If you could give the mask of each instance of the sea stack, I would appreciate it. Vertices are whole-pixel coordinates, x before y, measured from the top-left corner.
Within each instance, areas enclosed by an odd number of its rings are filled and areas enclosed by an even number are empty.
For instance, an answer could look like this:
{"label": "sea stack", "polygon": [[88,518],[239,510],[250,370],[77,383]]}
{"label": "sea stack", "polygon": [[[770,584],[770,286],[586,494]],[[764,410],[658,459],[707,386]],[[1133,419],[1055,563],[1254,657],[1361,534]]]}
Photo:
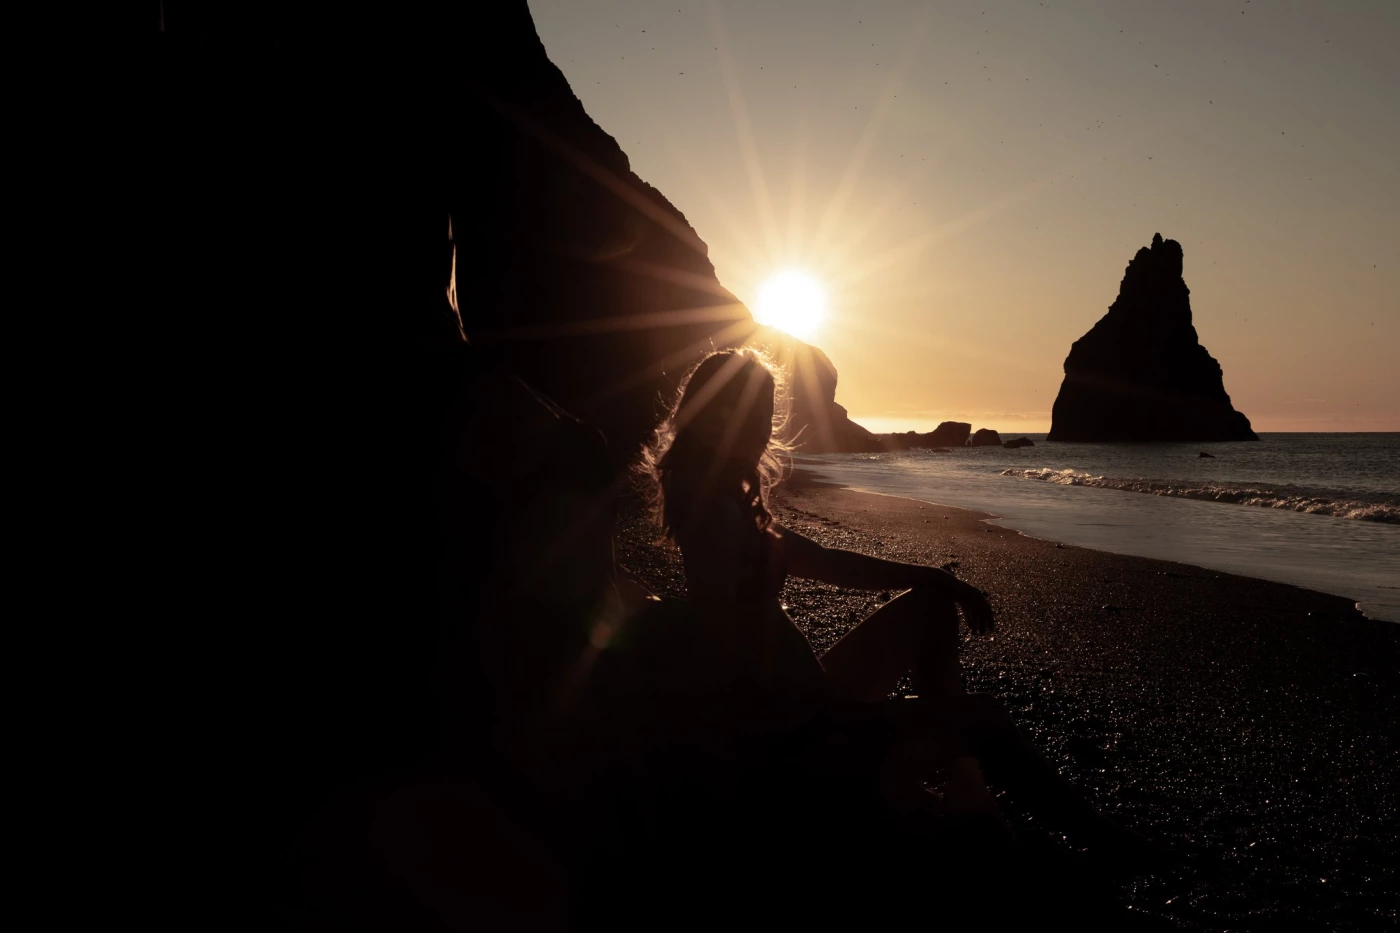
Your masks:
{"label": "sea stack", "polygon": [[1188,288],[1183,279],[1183,249],[1176,240],[1163,240],[1160,233],[1129,262],[1116,300],[1090,331],[1074,343],[1064,365],[1065,377],[1053,407],[1049,440],[1075,442],[1189,442],[1258,440],[1246,416],[1235,410],[1224,388],[1221,366],[1200,343],[1192,321]]}

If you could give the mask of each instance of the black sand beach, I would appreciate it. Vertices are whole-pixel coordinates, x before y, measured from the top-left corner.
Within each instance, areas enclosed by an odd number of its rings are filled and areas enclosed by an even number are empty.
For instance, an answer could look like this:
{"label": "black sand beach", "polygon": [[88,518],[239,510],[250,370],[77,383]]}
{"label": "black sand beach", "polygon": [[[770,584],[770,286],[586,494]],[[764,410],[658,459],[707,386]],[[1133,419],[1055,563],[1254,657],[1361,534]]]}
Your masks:
{"label": "black sand beach", "polygon": [[[991,525],[982,513],[851,491],[797,474],[775,499],[779,521],[823,543],[899,560],[944,565],[989,593],[999,622],[993,637],[963,637],[967,689],[991,692],[1007,703],[1017,721],[1102,809],[1198,857],[1181,870],[1132,882],[1123,889],[1123,903],[1198,930],[1394,930],[1400,913],[1400,626],[1364,620],[1345,599],[1284,585],[1181,565],[1054,544]],[[822,651],[892,593],[858,592],[790,578],[783,599],[815,650]],[[655,535],[642,515],[628,514],[620,524],[619,560],[660,595],[682,595],[684,584],[678,553],[653,543]],[[1028,824],[1028,837],[1052,845],[1047,836]]]}

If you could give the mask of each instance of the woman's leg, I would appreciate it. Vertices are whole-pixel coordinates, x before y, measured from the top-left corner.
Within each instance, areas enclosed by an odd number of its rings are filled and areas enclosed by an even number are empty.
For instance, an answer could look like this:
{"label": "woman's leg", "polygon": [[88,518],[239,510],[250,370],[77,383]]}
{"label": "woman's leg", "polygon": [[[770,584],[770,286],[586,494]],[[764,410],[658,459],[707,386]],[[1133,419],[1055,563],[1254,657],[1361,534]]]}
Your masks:
{"label": "woman's leg", "polygon": [[912,670],[914,688],[920,695],[953,696],[964,694],[958,657],[958,613],[954,601],[929,589],[918,588],[907,591],[884,605],[850,631],[820,657],[820,663],[834,689],[846,698],[864,702],[877,702],[892,693],[901,677]]}

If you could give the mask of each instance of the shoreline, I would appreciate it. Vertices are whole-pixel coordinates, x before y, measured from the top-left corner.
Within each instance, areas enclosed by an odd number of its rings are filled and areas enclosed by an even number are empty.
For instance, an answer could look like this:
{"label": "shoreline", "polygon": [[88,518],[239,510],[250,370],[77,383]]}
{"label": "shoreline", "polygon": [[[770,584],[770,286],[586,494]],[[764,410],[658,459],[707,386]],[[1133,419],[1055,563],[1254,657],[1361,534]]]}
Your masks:
{"label": "shoreline", "polygon": [[[999,624],[991,637],[961,636],[966,688],[999,696],[1022,728],[1106,814],[1157,833],[1170,845],[1208,852],[1219,864],[1211,878],[1195,868],[1141,879],[1123,889],[1124,904],[1206,929],[1248,929],[1274,924],[1381,930],[1400,919],[1392,893],[1400,884],[1400,684],[1400,626],[1362,617],[1349,600],[1296,586],[1038,539],[993,523],[995,515],[890,495],[856,491],[797,473],[774,494],[777,521],[823,544],[905,561],[944,566],[989,593]],[[891,596],[789,578],[782,595],[795,622],[818,654]],[[619,561],[660,595],[682,595],[685,586],[678,553],[655,543],[642,515],[630,514],[620,522]]]}
{"label": "shoreline", "polygon": [[[1350,604],[1350,611],[1342,610],[1343,615],[1355,615],[1358,619],[1381,624],[1400,624],[1389,620],[1367,616],[1359,601],[1344,595],[1250,575],[1234,573],[1185,562],[1129,554],[1059,541],[1053,538],[1041,537],[1008,525],[995,526],[1023,537],[1064,548],[1073,548],[1109,555],[1173,565],[1203,574],[1240,578],[1267,584],[1290,587],[1313,595],[1341,601]],[[792,488],[805,489],[822,487],[845,490],[855,494],[881,497],[899,500],[919,508],[929,507],[978,517],[979,521],[986,523],[1012,521],[1003,516],[977,509],[947,505],[893,493],[855,487],[847,484],[807,476],[797,477],[796,473],[785,481],[778,494],[796,479],[799,484]]]}
{"label": "shoreline", "polygon": [[[1136,492],[1122,502],[1123,512],[1108,509],[1110,496],[1086,498],[1076,516],[1092,516],[1066,525],[1061,502],[1048,509],[1038,500],[1011,490],[1006,499],[1007,512],[996,510],[997,497],[982,489],[959,488],[952,496],[958,507],[936,502],[936,492],[916,482],[896,481],[889,485],[859,470],[845,470],[841,462],[794,457],[795,470],[786,483],[796,490],[822,483],[871,495],[901,498],[913,503],[971,510],[1026,536],[1117,555],[1177,563],[1202,572],[1257,579],[1344,599],[1358,617],[1379,623],[1400,625],[1400,605],[1381,568],[1396,561],[1385,557],[1388,523],[1363,521],[1354,534],[1380,548],[1379,557],[1341,562],[1331,525],[1358,520],[1323,517],[1324,526],[1309,526],[1290,511],[1262,519],[1234,513],[1195,516],[1191,497],[1144,497],[1152,502],[1149,510]],[[1265,544],[1253,549],[1232,542],[1252,540],[1257,534]],[[1165,509],[1160,527],[1155,522],[1159,510]],[[1326,531],[1319,539],[1308,537]]]}

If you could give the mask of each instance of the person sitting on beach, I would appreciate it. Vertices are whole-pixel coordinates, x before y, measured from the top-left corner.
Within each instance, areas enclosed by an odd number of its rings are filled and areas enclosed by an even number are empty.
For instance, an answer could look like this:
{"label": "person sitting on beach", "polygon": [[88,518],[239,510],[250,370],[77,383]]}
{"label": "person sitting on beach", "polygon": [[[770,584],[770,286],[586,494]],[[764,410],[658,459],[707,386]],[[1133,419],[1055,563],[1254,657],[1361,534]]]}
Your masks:
{"label": "person sitting on beach", "polygon": [[[1146,846],[1145,838],[1100,816],[1015,727],[1004,707],[991,695],[965,693],[958,658],[960,613],[973,634],[991,633],[996,622],[985,594],[940,568],[891,561],[822,545],[774,521],[767,493],[780,475],[783,447],[773,436],[778,383],[773,367],[754,349],[710,353],[683,381],[676,403],[640,462],[662,531],[682,552],[688,597],[694,611],[749,682],[763,687],[774,724],[795,725],[807,717],[842,707],[875,710],[892,731],[936,754],[921,756],[948,776],[951,802],[966,813],[998,813],[978,765],[1024,804],[1060,821],[1086,845],[1114,856]],[[788,574],[855,589],[903,591],[849,631],[818,659],[779,599]],[[907,673],[919,699],[885,702]],[[926,800],[917,767],[907,787]]]}

